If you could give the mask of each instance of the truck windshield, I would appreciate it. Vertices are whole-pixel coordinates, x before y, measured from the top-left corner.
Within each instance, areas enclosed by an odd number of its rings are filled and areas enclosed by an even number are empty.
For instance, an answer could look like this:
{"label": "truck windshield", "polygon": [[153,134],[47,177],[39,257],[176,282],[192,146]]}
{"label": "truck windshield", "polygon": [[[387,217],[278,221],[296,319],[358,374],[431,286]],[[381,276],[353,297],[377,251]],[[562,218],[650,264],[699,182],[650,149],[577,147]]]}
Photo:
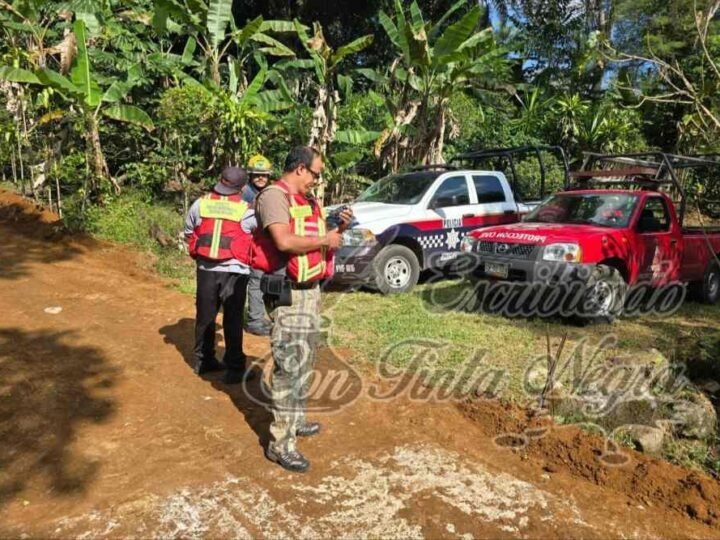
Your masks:
{"label": "truck windshield", "polygon": [[399,204],[410,205],[418,203],[439,174],[436,172],[420,172],[405,174],[388,176],[381,179],[365,190],[357,199],[358,202],[376,202],[390,204]]}
{"label": "truck windshield", "polygon": [[583,224],[615,228],[622,228],[627,226],[638,201],[638,196],[631,194],[597,193],[588,194],[576,193],[560,193],[552,196],[531,212],[525,218],[523,222],[542,223]]}

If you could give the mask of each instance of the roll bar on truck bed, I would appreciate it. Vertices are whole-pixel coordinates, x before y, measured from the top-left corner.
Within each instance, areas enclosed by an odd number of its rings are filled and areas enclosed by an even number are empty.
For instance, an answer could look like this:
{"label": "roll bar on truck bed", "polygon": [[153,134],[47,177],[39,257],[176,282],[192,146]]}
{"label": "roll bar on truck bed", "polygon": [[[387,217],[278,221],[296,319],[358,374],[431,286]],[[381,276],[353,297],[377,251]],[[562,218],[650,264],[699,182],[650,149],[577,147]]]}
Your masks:
{"label": "roll bar on truck bed", "polygon": [[[684,172],[705,167],[711,167],[718,171],[720,177],[720,159],[716,156],[689,156],[660,152],[651,152],[620,154],[606,154],[586,152],[581,170],[570,173],[570,176],[575,182],[566,189],[598,188],[605,186],[635,187],[639,189],[656,190],[667,188],[678,209],[678,220],[682,227],[686,212],[688,183],[687,178],[683,178]],[[719,177],[714,181],[720,181]]]}

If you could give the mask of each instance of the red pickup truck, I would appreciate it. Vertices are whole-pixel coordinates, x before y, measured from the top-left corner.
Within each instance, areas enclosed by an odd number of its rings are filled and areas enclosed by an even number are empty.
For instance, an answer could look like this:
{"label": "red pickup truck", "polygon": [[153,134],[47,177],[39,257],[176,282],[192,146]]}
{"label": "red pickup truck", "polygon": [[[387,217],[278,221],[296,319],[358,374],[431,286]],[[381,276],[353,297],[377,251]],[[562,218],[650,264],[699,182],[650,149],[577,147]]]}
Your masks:
{"label": "red pickup truck", "polygon": [[[712,164],[704,159],[655,153],[619,156],[589,155],[591,164],[600,164],[600,169],[587,169],[571,174],[577,183],[550,197],[523,218],[523,222],[474,230],[464,240],[460,250],[472,256],[476,275],[499,280],[550,284],[582,282],[587,310],[582,316],[610,321],[624,309],[628,287],[641,284],[657,287],[680,282],[690,284],[704,302],[715,303],[720,299],[720,228],[684,227],[685,191],[678,172]],[[678,209],[671,195],[679,196]]]}

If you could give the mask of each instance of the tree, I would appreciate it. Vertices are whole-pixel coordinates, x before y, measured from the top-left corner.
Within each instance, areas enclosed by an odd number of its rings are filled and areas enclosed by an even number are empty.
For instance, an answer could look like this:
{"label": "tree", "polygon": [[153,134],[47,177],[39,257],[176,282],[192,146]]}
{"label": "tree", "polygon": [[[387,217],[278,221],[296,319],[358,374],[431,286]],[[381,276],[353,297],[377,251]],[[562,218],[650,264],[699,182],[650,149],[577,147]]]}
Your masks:
{"label": "tree", "polygon": [[[647,102],[656,106],[670,106],[678,112],[677,122],[679,138],[678,143],[688,149],[717,152],[720,148],[720,63],[716,60],[720,55],[720,23],[716,19],[720,6],[720,1],[714,0],[700,4],[694,0],[689,14],[692,27],[688,30],[688,18],[678,20],[671,28],[685,28],[684,35],[669,43],[659,40],[647,30],[644,43],[644,51],[635,47],[619,50],[608,43],[608,57],[626,68],[620,87],[627,99],[641,109]],[[636,75],[633,81],[631,68]]]}
{"label": "tree", "polygon": [[[201,48],[204,58],[203,69],[210,73],[210,79],[217,87],[221,86],[221,67],[227,58],[235,58],[237,65],[244,67],[246,61],[255,50],[267,55],[279,57],[292,57],[296,54],[280,41],[270,35],[270,32],[287,32],[295,29],[290,22],[284,21],[265,20],[260,16],[250,21],[241,30],[236,27],[232,14],[232,0],[210,0],[206,6],[204,2],[189,0],[182,2],[174,0],[156,0],[153,18],[153,24],[159,34],[178,34],[186,40],[182,57],[175,59],[187,61],[195,52],[197,46]],[[241,72],[240,89],[246,85],[245,73]],[[251,44],[257,44],[258,48],[253,48]]]}
{"label": "tree", "polygon": [[59,72],[45,67],[33,72],[23,69],[4,66],[0,68],[0,79],[12,82],[41,85],[55,89],[70,104],[71,112],[75,109],[79,111],[86,125],[86,138],[87,146],[92,156],[93,180],[90,190],[94,196],[99,197],[99,181],[110,180],[118,193],[120,188],[111,175],[103,152],[100,138],[99,117],[103,116],[118,121],[137,124],[149,130],[154,128],[152,120],[142,109],[122,102],[136,83],[138,70],[130,70],[126,81],[103,79],[104,90],[91,68],[87,47],[85,22],[77,20],[72,28],[77,49],[72,66],[69,79]]}
{"label": "tree", "polygon": [[376,143],[376,152],[390,170],[396,171],[402,162],[439,163],[444,162],[443,149],[452,97],[459,92],[492,92],[512,90],[507,84],[509,77],[509,63],[504,51],[496,45],[491,28],[477,29],[483,17],[483,10],[477,5],[455,23],[445,26],[451,17],[466,4],[462,1],[457,2],[435,23],[425,21],[417,2],[413,1],[409,9],[409,21],[401,2],[396,0],[394,20],[382,11],[379,16],[382,25],[396,49],[397,57],[385,74],[363,70],[363,74],[379,83],[381,91],[385,94],[389,118],[388,126]]}
{"label": "tree", "polygon": [[[338,127],[337,122],[337,108],[341,98],[340,94],[341,88],[345,95],[349,95],[353,80],[348,76],[339,74],[339,68],[344,60],[368,47],[373,41],[373,35],[366,35],[333,50],[326,42],[321,25],[313,23],[313,38],[309,36],[301,24],[295,19],[295,26],[298,37],[309,56],[309,60],[285,63],[277,68],[310,68],[315,76],[312,85],[312,123],[307,145],[317,149],[321,154],[326,155],[330,146],[336,137]],[[315,193],[319,199],[324,200],[325,185],[321,181]]]}
{"label": "tree", "polygon": [[598,50],[597,43],[611,36],[616,18],[616,0],[558,0],[550,2],[546,0],[489,0],[497,11],[502,22],[510,31],[506,40],[509,47],[523,58],[523,74],[526,81],[547,88],[552,87],[580,93],[583,98],[602,96],[602,83],[607,67],[605,60]]}

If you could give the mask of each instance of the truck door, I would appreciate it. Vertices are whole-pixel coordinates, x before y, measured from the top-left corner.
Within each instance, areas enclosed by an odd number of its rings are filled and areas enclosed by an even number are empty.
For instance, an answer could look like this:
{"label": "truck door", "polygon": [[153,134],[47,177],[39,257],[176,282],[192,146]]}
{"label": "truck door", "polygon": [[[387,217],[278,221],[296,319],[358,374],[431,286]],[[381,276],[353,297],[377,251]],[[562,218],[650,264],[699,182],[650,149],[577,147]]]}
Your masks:
{"label": "truck door", "polygon": [[639,266],[638,280],[645,283],[650,283],[654,286],[660,286],[677,279],[682,255],[678,232],[673,230],[673,224],[666,200],[659,196],[650,196],[646,200],[638,218],[636,229],[638,244],[637,255]]}
{"label": "truck door", "polygon": [[423,249],[429,266],[439,266],[456,258],[459,253],[459,247],[463,234],[463,216],[473,213],[476,206],[472,204],[475,193],[470,190],[469,180],[465,174],[460,173],[442,179],[430,197],[425,211],[425,219],[434,225],[432,229],[426,231],[418,240]]}
{"label": "truck door", "polygon": [[481,227],[518,222],[521,216],[517,205],[514,200],[509,184],[498,176],[494,175],[476,173],[471,175],[477,199],[477,203],[472,214],[464,216],[463,226],[469,231]]}

